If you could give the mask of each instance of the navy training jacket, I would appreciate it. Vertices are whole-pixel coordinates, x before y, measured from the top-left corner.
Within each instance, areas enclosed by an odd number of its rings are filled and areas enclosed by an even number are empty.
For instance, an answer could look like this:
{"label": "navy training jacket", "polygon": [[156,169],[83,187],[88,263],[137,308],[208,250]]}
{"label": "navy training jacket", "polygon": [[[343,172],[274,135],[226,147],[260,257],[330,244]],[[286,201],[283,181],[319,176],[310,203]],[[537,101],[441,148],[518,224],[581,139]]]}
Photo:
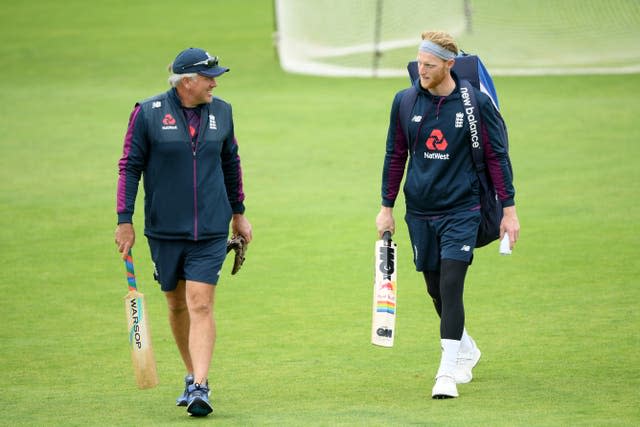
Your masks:
{"label": "navy training jacket", "polygon": [[133,215],[140,177],[143,176],[145,195],[145,235],[152,238],[198,240],[227,236],[232,213],[244,213],[242,175],[237,142],[235,138],[231,105],[215,97],[212,102],[201,106],[199,134],[193,146],[185,116],[177,91],[173,88],[164,93],[137,103],[130,117],[123,148],[123,154],[119,162],[119,176],[117,192],[117,207],[118,223],[131,223]]}
{"label": "navy training jacket", "polygon": [[[420,86],[419,79],[415,83],[418,95],[409,120],[408,139],[404,134],[398,115],[400,103],[406,89],[396,94],[392,105],[386,145],[386,152],[382,176],[382,206],[394,207],[405,169],[405,165],[409,157],[404,189],[407,212],[416,215],[429,216],[477,208],[479,204],[479,185],[471,153],[470,136],[464,113],[457,76],[452,72],[457,88],[447,97],[434,96]],[[510,168],[506,141],[502,139],[503,132],[499,131],[500,121],[489,97],[474,88],[482,119],[483,147],[486,164],[503,207],[514,205],[514,190]]]}

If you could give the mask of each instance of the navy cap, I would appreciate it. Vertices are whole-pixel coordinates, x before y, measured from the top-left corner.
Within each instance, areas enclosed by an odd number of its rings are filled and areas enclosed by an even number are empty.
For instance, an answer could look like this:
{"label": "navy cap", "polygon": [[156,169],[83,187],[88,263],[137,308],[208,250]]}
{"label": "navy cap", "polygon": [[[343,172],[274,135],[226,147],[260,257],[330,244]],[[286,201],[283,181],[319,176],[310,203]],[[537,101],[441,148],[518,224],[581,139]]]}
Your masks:
{"label": "navy cap", "polygon": [[209,53],[200,48],[188,48],[179,53],[173,62],[172,67],[172,71],[176,74],[197,73],[204,76],[211,77],[217,77],[229,71],[229,68],[223,67],[218,64],[218,57],[209,55]]}

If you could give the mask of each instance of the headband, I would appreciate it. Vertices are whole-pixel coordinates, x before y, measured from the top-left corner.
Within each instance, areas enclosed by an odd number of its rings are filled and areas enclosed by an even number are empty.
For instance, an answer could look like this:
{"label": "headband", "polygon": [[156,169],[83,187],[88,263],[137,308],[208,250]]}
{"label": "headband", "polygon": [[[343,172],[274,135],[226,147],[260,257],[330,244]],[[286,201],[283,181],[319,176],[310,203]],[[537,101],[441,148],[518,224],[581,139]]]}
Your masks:
{"label": "headband", "polygon": [[444,60],[454,59],[456,56],[456,54],[429,40],[423,40],[419,47],[419,51],[430,53]]}

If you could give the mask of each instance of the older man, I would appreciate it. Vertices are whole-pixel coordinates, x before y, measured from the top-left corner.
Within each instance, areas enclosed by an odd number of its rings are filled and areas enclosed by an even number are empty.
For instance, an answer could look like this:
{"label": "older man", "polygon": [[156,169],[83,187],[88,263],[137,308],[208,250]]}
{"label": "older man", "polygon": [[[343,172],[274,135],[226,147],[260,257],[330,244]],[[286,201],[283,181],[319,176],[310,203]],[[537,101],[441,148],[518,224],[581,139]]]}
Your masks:
{"label": "older man", "polygon": [[215,290],[225,255],[230,222],[233,235],[243,237],[248,244],[252,238],[252,227],[244,215],[244,199],[241,164],[235,137],[231,105],[213,96],[212,91],[217,85],[216,78],[229,71],[218,63],[218,58],[199,48],[188,48],[179,53],[171,65],[170,89],[164,93],[136,103],[130,117],[120,161],[117,191],[117,211],[118,223],[115,234],[115,242],[124,258],[136,241],[132,222],[139,181],[143,175],[145,195],[145,231],[155,268],[154,275],[165,294],[169,311],[169,322],[186,370],[184,394],[177,399],[177,406],[187,406],[188,413],[194,416],[205,416],[214,410],[209,400],[208,376],[216,337],[214,310]]}

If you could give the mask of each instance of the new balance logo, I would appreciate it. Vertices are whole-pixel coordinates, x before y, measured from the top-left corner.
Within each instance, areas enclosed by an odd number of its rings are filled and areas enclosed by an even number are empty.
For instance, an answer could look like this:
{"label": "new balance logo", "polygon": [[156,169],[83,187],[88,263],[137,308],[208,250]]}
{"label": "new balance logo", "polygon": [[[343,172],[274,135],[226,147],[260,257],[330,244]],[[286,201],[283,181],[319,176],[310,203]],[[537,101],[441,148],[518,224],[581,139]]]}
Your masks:
{"label": "new balance logo", "polygon": [[470,248],[471,249],[469,245],[463,245],[460,250],[466,252],[470,252]]}
{"label": "new balance logo", "polygon": [[460,90],[463,103],[465,107],[465,111],[470,130],[472,143],[472,148],[479,148],[480,144],[477,120],[475,118],[474,108],[471,102],[470,96],[466,87],[461,87]]}
{"label": "new balance logo", "polygon": [[414,115],[411,120],[413,122],[420,123],[422,119],[422,116],[418,115]]}

